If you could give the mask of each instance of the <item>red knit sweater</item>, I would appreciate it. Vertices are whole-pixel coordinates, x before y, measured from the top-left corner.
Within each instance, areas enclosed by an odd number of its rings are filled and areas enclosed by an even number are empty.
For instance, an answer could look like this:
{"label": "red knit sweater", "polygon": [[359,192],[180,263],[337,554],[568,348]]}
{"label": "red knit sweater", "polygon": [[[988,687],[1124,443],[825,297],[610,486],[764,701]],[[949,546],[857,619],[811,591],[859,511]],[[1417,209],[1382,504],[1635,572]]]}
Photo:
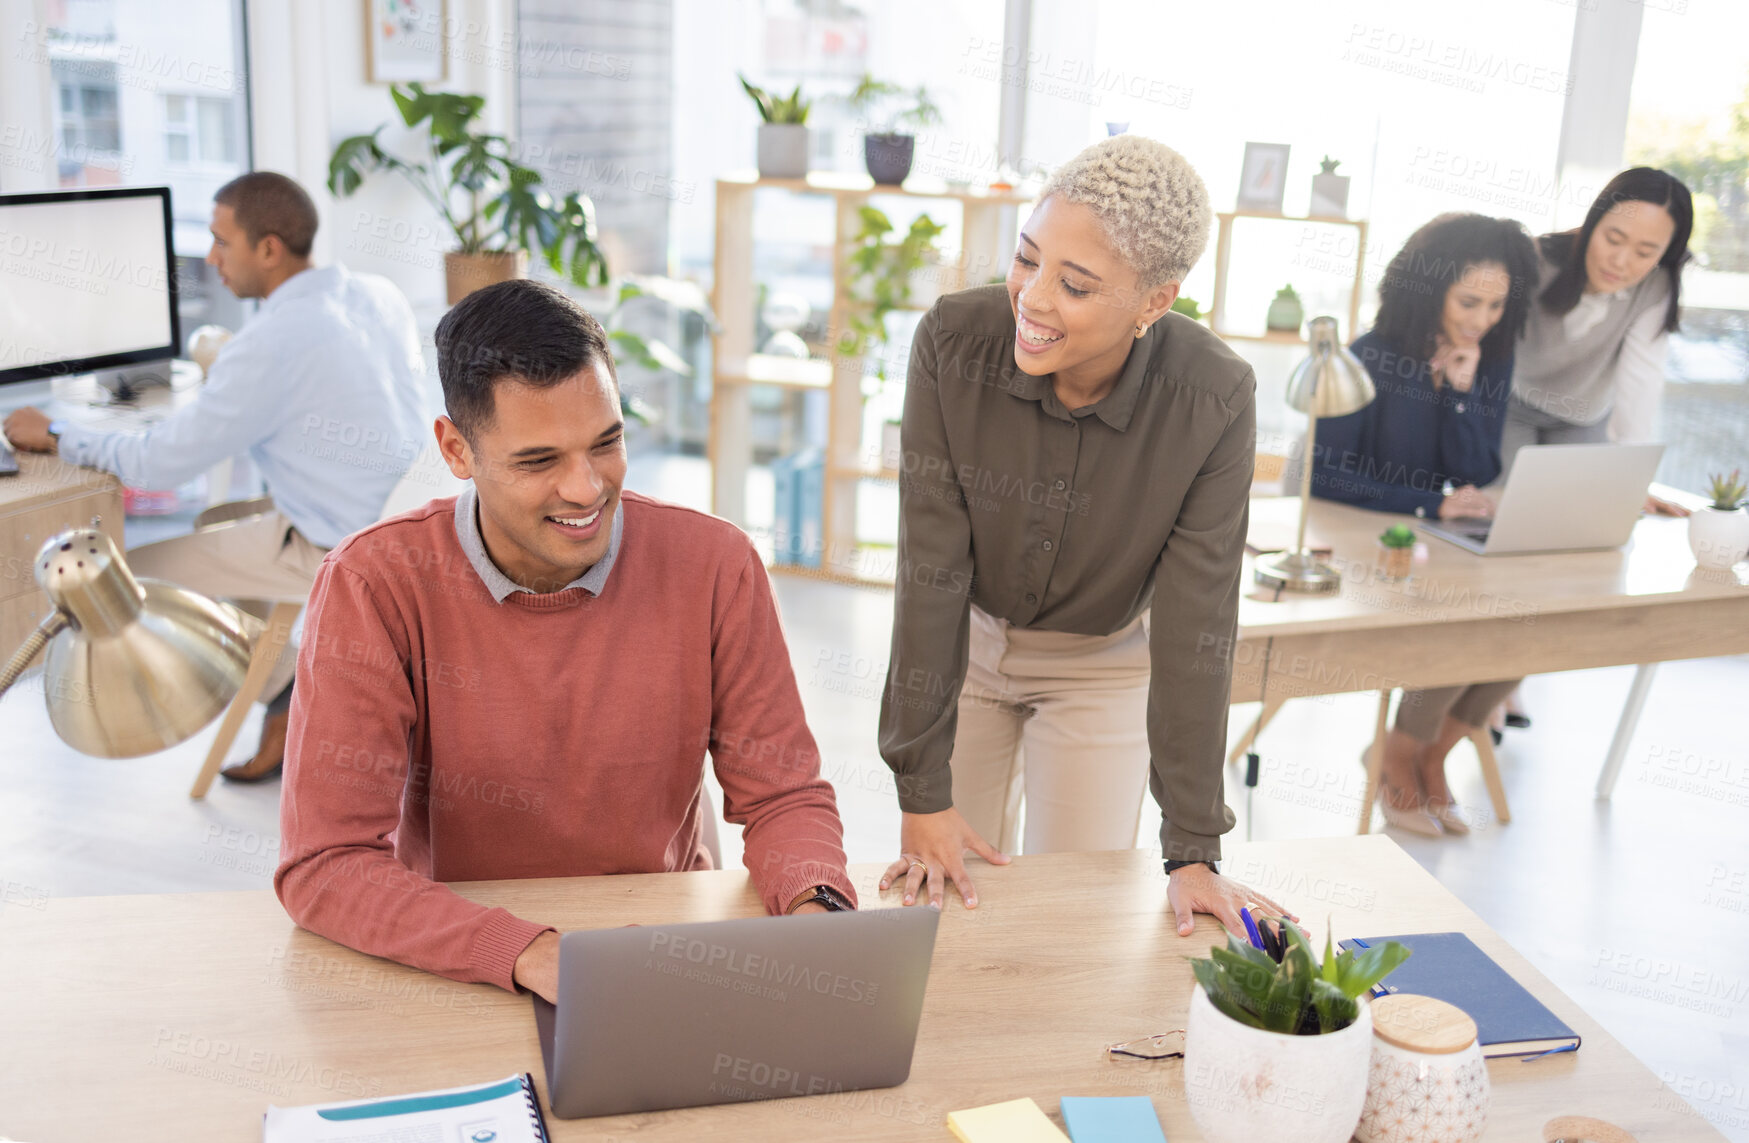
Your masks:
{"label": "red knit sweater", "polygon": [[453,499],[438,500],[350,536],[324,559],[309,600],[291,713],[282,802],[282,858],[274,886],[294,922],[340,943],[449,977],[513,987],[514,960],[547,925],[464,900],[440,882],[706,869],[711,861],[701,844],[703,758],[710,747],[730,821],[744,826],[745,862],[768,910],[777,913],[812,884],[828,884],[851,896],[833,790],[821,776],[764,567],[748,539],[731,523],[627,492],[619,554],[599,599],[580,587],[494,602],[456,539]]}

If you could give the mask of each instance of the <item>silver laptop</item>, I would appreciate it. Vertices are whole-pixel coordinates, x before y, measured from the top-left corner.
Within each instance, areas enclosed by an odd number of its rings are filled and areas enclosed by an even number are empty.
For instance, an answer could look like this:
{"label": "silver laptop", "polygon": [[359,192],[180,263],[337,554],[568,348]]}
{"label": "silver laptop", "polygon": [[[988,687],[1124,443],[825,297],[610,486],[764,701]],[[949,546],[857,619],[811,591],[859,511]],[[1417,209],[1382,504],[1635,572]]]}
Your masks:
{"label": "silver laptop", "polygon": [[939,918],[932,907],[910,907],[564,933],[561,939],[558,1006],[533,998],[553,1114],[560,1118],[597,1116],[895,1086],[908,1078]]}
{"label": "silver laptop", "polygon": [[1663,444],[1605,444],[1529,445],[1518,450],[1497,502],[1493,520],[1462,518],[1423,522],[1423,531],[1485,556],[1618,548],[1628,541],[1663,453]]}

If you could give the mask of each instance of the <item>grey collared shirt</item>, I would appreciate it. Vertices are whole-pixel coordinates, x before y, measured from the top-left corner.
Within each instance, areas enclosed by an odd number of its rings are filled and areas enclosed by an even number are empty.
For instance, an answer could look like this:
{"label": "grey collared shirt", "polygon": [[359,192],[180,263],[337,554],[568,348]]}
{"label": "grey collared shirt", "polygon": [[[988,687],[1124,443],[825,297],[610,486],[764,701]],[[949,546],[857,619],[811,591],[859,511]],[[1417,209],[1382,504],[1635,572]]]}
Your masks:
{"label": "grey collared shirt", "polygon": [[1016,626],[1089,635],[1110,635],[1149,610],[1151,678],[1147,719],[1154,794],[1164,812],[1161,839],[1166,859],[1211,860],[1219,857],[1219,838],[1235,821],[1222,796],[1231,663],[1255,451],[1255,381],[1251,368],[1210,331],[1180,315],[1168,314],[1134,344],[1113,390],[1093,405],[1070,412],[1057,397],[1050,378],[1025,375],[1014,362],[1014,321],[1005,287],[995,284],[943,297],[922,320],[913,343],[902,426],[901,512],[893,641],[880,725],[881,754],[896,773],[902,810],[924,814],[952,806],[951,773],[959,694],[967,666],[970,603]]}
{"label": "grey collared shirt", "polygon": [[[477,514],[477,495],[471,481],[458,496],[455,507],[455,526],[458,541],[472,566],[497,603],[502,603],[513,592],[536,593],[513,582],[490,560],[480,531]],[[581,588],[598,597],[604,588],[620,549],[624,515],[617,502],[611,527],[609,545],[605,556],[582,575],[558,590]]]}

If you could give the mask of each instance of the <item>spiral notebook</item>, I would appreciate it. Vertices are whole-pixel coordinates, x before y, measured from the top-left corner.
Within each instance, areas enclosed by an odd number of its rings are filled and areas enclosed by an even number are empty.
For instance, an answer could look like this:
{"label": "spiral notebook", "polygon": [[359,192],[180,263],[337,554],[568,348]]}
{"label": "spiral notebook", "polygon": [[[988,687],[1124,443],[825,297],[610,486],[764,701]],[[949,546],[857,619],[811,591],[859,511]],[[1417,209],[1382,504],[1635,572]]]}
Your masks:
{"label": "spiral notebook", "polygon": [[548,1143],[549,1137],[531,1076],[525,1073],[494,1083],[383,1098],[289,1108],[270,1106],[264,1118],[263,1143],[376,1143],[388,1139],[440,1143]]}

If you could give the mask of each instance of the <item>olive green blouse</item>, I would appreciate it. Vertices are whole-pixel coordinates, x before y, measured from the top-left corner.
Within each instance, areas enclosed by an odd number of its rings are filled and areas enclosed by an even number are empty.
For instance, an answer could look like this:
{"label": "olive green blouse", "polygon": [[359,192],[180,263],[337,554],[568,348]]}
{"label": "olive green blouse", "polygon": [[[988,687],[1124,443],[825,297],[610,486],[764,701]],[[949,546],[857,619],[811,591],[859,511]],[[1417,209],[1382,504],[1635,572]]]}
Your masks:
{"label": "olive green blouse", "polygon": [[1254,375],[1249,365],[1202,325],[1170,312],[1135,342],[1113,391],[1091,406],[1069,411],[1056,396],[1050,378],[1026,375],[1013,360],[1015,324],[1005,286],[995,284],[942,297],[920,323],[912,348],[902,426],[901,510],[894,633],[880,725],[880,749],[895,774],[903,811],[932,813],[952,806],[951,771],[959,692],[967,669],[970,603],[1016,626],[1091,635],[1116,632],[1150,608],[1151,679],[1148,712],[1152,791],[1164,814],[1160,838],[1166,860],[1213,860],[1234,819],[1223,798],[1223,769],[1233,644],[1255,451]]}

